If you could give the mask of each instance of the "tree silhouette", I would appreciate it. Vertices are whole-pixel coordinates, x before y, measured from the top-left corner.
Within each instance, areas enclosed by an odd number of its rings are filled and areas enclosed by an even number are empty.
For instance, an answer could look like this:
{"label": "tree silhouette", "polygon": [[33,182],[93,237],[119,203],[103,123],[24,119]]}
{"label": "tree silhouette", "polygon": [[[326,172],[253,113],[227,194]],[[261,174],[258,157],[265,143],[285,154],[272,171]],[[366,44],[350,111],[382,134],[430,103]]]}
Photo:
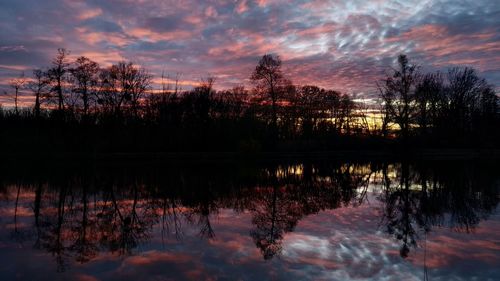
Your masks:
{"label": "tree silhouette", "polygon": [[42,100],[47,97],[48,91],[47,87],[49,83],[48,79],[46,79],[46,73],[45,73],[40,69],[36,69],[34,70],[33,71],[33,75],[34,81],[29,82],[28,85],[29,88],[33,93],[35,97],[34,110],[35,117],[38,118],[40,117],[41,108]]}
{"label": "tree silhouette", "polygon": [[52,61],[52,66],[47,70],[47,75],[51,83],[51,91],[55,92],[57,101],[57,109],[60,111],[64,109],[64,92],[63,85],[67,80],[67,74],[69,70],[70,63],[68,57],[70,52],[63,48],[58,48],[56,57]]}
{"label": "tree silhouette", "polygon": [[92,61],[88,58],[83,56],[76,59],[76,66],[70,69],[70,72],[76,81],[75,92],[79,94],[83,104],[83,114],[86,118],[87,114],[88,116],[91,98],[96,96],[96,90],[98,79],[99,66],[96,62]]}
{"label": "tree silhouette", "polygon": [[277,136],[277,121],[278,117],[277,114],[281,88],[285,82],[285,80],[281,68],[281,60],[278,55],[266,54],[260,60],[251,76],[251,79],[256,85],[257,92],[261,95],[263,99],[271,102],[272,114],[272,126],[276,138]]}
{"label": "tree silhouette", "polygon": [[445,89],[443,83],[443,78],[440,72],[435,73],[429,73],[424,75],[416,87],[415,98],[418,105],[417,108],[417,122],[422,135],[427,135],[430,129],[434,129],[434,127],[438,126],[440,112],[443,106],[442,102],[445,94]]}
{"label": "tree silhouette", "polygon": [[100,103],[109,108],[112,108],[114,113],[119,115],[122,114],[122,107],[124,104],[129,105],[134,116],[137,117],[139,108],[139,101],[150,88],[151,77],[144,68],[137,67],[131,62],[122,61],[115,65],[113,65],[101,72],[100,97]]}
{"label": "tree silhouette", "polygon": [[[163,73],[161,90],[154,89],[153,78],[146,69],[131,62],[123,61],[101,69],[91,58],[79,57],[70,61],[66,49],[59,49],[48,71],[35,70],[29,85],[34,101],[34,110],[22,112],[23,103],[18,104],[16,94],[14,110],[0,108],[1,139],[0,146],[36,156],[42,153],[53,155],[109,155],[113,153],[133,153],[137,155],[156,152],[228,152],[255,157],[277,152],[284,156],[290,153],[304,153],[340,150],[379,150],[390,154],[395,145],[409,149],[436,148],[498,148],[500,135],[496,128],[500,124],[499,103],[493,87],[470,68],[451,68],[446,75],[439,73],[420,73],[404,54],[398,57],[399,65],[379,85],[380,103],[376,105],[365,103],[346,94],[312,85],[298,86],[287,80],[278,55],[263,55],[250,77],[255,87],[250,91],[241,86],[225,90],[215,90],[214,77],[208,77],[192,89],[180,90],[180,76],[170,79]],[[22,86],[15,86],[17,94]]]}
{"label": "tree silhouette", "polygon": [[10,87],[14,89],[15,93],[14,95],[15,111],[16,115],[20,114],[19,113],[18,106],[18,102],[19,90],[23,89],[25,86],[27,80],[26,79],[24,76],[24,72],[22,72],[20,76],[16,78],[11,79],[9,82]]}
{"label": "tree silhouette", "polygon": [[395,69],[391,75],[384,79],[382,85],[379,85],[380,94],[385,106],[384,107],[384,114],[389,117],[386,118],[392,121],[399,125],[401,135],[405,141],[408,139],[412,123],[415,116],[413,102],[415,98],[415,88],[418,78],[417,66],[410,64],[406,55],[400,55],[398,58],[398,69]]}

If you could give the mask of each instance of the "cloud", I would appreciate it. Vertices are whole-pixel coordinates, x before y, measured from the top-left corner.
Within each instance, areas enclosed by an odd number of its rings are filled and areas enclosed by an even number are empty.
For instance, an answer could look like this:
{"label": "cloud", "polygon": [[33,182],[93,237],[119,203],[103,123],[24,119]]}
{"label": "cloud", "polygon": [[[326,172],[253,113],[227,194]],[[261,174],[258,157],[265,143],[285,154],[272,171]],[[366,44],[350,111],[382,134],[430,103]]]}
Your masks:
{"label": "cloud", "polygon": [[98,61],[108,64],[114,59],[129,59],[142,64],[158,77],[164,69],[174,73],[181,72],[186,80],[196,80],[210,73],[218,76],[216,88],[227,88],[243,82],[249,87],[248,78],[259,57],[266,53],[281,54],[290,79],[300,84],[316,84],[350,93],[376,94],[375,83],[391,65],[398,53],[405,53],[428,70],[435,70],[453,66],[466,65],[474,67],[500,90],[500,11],[493,1],[482,0],[472,1],[420,1],[414,0],[404,1],[378,0],[369,2],[358,0],[347,1],[305,0],[290,2],[269,0],[213,1],[201,2],[192,0],[178,1],[142,0],[139,5],[134,1],[71,1],[67,0],[41,1],[9,1],[0,3],[0,64],[6,66],[0,69],[2,78],[17,75],[11,68],[22,66],[29,68],[46,66],[58,47],[64,47],[76,54],[95,54]]}
{"label": "cloud", "polygon": [[88,19],[84,20],[81,24],[81,26],[87,27],[94,31],[105,32],[113,33],[114,32],[123,32],[122,27],[118,24],[114,22],[107,20],[93,17],[93,18]]}
{"label": "cloud", "polygon": [[185,30],[191,28],[192,28],[192,24],[184,20],[179,14],[175,16],[157,17],[153,17],[146,19],[144,27],[152,31],[160,33],[165,32],[170,32],[175,31],[181,29]]}

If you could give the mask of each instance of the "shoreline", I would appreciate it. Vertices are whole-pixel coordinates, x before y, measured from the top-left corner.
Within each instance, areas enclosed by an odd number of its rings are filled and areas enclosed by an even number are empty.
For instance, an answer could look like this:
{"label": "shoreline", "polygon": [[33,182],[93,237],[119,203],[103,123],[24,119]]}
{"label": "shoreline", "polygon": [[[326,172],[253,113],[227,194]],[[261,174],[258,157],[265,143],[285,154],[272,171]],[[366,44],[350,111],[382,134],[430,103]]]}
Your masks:
{"label": "shoreline", "polygon": [[244,161],[253,162],[263,162],[331,160],[333,161],[352,160],[441,160],[464,159],[500,159],[500,149],[442,149],[386,150],[338,150],[322,151],[300,152],[257,152],[253,153],[243,152],[138,152],[94,153],[26,153],[2,152],[0,155],[4,160],[16,162],[26,160],[36,160],[41,162],[50,161],[83,161],[102,162],[125,161],[154,162],[166,162],[173,161],[189,163],[212,162],[240,162]]}

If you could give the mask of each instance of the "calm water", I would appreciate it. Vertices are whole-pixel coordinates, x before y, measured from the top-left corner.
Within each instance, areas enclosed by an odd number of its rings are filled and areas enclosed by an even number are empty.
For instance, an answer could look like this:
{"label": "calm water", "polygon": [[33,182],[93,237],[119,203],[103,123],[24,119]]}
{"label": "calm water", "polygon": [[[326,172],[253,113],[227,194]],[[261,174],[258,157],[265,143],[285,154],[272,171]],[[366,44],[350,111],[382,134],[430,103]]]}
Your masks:
{"label": "calm water", "polygon": [[252,166],[230,165],[165,166],[121,165],[75,167],[42,165],[28,170],[9,167],[0,177],[0,280],[306,280],[500,280],[500,172],[498,163],[469,162],[451,161],[409,163],[307,163],[256,165]]}

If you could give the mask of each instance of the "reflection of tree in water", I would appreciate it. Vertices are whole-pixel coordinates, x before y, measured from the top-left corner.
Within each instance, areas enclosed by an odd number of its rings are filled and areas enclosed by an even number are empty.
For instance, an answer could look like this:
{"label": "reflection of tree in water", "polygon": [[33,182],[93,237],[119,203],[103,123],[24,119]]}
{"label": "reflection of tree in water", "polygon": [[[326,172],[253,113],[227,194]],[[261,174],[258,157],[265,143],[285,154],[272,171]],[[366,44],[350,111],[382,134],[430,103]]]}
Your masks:
{"label": "reflection of tree in water", "polygon": [[115,185],[107,186],[96,192],[94,186],[83,178],[76,178],[70,182],[52,184],[44,188],[40,183],[35,189],[35,195],[33,207],[34,219],[34,247],[45,249],[54,256],[58,267],[58,271],[64,271],[68,263],[67,259],[72,257],[78,262],[82,263],[90,261],[101,251],[117,252],[121,254],[127,254],[141,242],[148,240],[148,233],[153,225],[157,222],[157,217],[151,212],[151,205],[141,199],[144,195],[140,194],[143,189],[134,184],[118,192]]}
{"label": "reflection of tree in water", "polygon": [[106,188],[106,193],[103,195],[105,199],[100,214],[101,218],[99,228],[101,235],[100,244],[111,251],[121,254],[128,254],[141,243],[149,239],[151,229],[158,221],[158,216],[154,209],[155,205],[149,203],[150,197],[145,187],[134,181],[125,188],[111,185]]}
{"label": "reflection of tree in water", "polygon": [[386,166],[383,169],[384,186],[385,188],[382,200],[385,202],[384,215],[385,223],[388,233],[394,235],[397,239],[402,241],[400,252],[401,257],[407,257],[409,252],[410,246],[416,246],[416,232],[412,223],[412,219],[421,215],[417,210],[419,201],[418,192],[414,190],[410,190],[410,181],[409,168],[407,164],[403,164],[400,170],[401,174],[398,184],[395,187],[391,186],[391,181],[387,175],[388,170]]}
{"label": "reflection of tree in water", "polygon": [[71,212],[74,219],[70,220],[72,237],[70,240],[74,242],[69,246],[69,250],[75,252],[76,255],[75,260],[82,263],[89,261],[97,255],[98,249],[96,242],[98,238],[96,229],[97,221],[91,213],[89,202],[88,186],[83,183],[81,191],[81,204],[75,204],[75,205]]}
{"label": "reflection of tree in water", "polygon": [[[299,220],[305,216],[327,209],[332,209],[340,207],[342,203],[347,204],[358,197],[358,188],[365,184],[367,185],[370,173],[366,177],[355,172],[357,167],[350,165],[343,165],[325,168],[314,167],[307,164],[300,167],[300,176],[297,177],[297,171],[293,169],[280,167],[276,170],[272,169],[268,171],[269,178],[266,186],[252,189],[252,202],[249,209],[252,214],[252,222],[256,228],[251,231],[251,235],[266,260],[270,259],[280,252],[282,248],[282,242],[285,233],[293,231]],[[357,200],[363,200],[360,196]],[[361,192],[366,194],[365,189]],[[317,172],[321,170],[323,174]]]}
{"label": "reflection of tree in water", "polygon": [[279,188],[275,185],[271,188],[258,188],[253,192],[257,193],[254,201],[250,210],[253,216],[252,223],[256,226],[255,230],[251,231],[251,235],[257,246],[261,251],[265,259],[270,259],[281,250],[281,244],[284,233],[292,231],[298,221],[303,216],[301,207],[297,202],[290,198],[289,193],[284,189]]}
{"label": "reflection of tree in water", "polygon": [[379,198],[384,204],[382,215],[383,221],[388,233],[395,236],[402,244],[399,254],[404,258],[408,256],[411,247],[417,246],[417,242],[419,229],[425,233],[429,232],[433,226],[448,226],[455,230],[468,232],[473,231],[479,222],[487,218],[494,210],[498,202],[495,180],[492,171],[488,171],[488,167],[479,167],[475,166],[475,170],[471,170],[471,165],[455,164],[428,166],[416,165],[412,167],[404,162],[393,169],[397,172],[396,178],[392,179],[388,176],[389,172],[387,165],[382,168],[383,182],[383,190]]}
{"label": "reflection of tree in water", "polygon": [[58,267],[58,271],[64,271],[66,264],[64,258],[66,254],[65,250],[64,240],[67,236],[63,228],[65,220],[65,212],[67,209],[66,205],[68,197],[67,192],[67,188],[60,188],[55,197],[53,202],[56,208],[48,210],[45,216],[44,215],[41,231],[41,246],[44,248],[54,256]]}
{"label": "reflection of tree in water", "polygon": [[[456,166],[443,170],[443,164],[433,166],[401,164],[390,165],[384,164],[330,163],[313,164],[305,163],[300,165],[277,165],[238,174],[224,169],[192,172],[173,170],[165,175],[141,176],[144,172],[130,175],[124,173],[86,174],[53,179],[36,179],[31,183],[22,185],[16,184],[10,193],[3,182],[1,188],[4,197],[9,197],[15,209],[13,215],[15,239],[19,241],[20,233],[24,233],[25,241],[31,235],[36,248],[44,249],[53,255],[60,270],[64,270],[70,259],[83,263],[90,261],[104,251],[122,255],[133,253],[135,248],[150,239],[154,227],[158,226],[162,236],[172,234],[178,239],[182,239],[183,227],[185,223],[197,228],[201,237],[211,239],[217,236],[211,220],[223,207],[239,212],[249,211],[252,217],[253,230],[249,233],[265,259],[270,259],[281,252],[284,237],[294,229],[303,217],[323,210],[362,204],[367,198],[369,184],[381,184],[383,188],[379,198],[383,204],[382,221],[389,232],[402,242],[401,255],[407,256],[411,248],[417,244],[419,228],[429,232],[433,225],[448,225],[456,230],[470,231],[493,210],[498,201],[492,172],[483,167]],[[28,207],[33,209],[33,223],[30,232],[18,227],[18,208],[27,208],[26,202],[20,199],[23,192],[32,192],[33,198]]]}
{"label": "reflection of tree in water", "polygon": [[210,239],[215,238],[215,234],[210,220],[210,216],[218,213],[219,208],[216,200],[212,199],[209,192],[206,192],[207,195],[206,200],[201,200],[200,202],[196,202],[193,206],[192,205],[186,213],[186,217],[188,221],[193,224],[197,224],[200,229],[199,234],[200,237]]}

